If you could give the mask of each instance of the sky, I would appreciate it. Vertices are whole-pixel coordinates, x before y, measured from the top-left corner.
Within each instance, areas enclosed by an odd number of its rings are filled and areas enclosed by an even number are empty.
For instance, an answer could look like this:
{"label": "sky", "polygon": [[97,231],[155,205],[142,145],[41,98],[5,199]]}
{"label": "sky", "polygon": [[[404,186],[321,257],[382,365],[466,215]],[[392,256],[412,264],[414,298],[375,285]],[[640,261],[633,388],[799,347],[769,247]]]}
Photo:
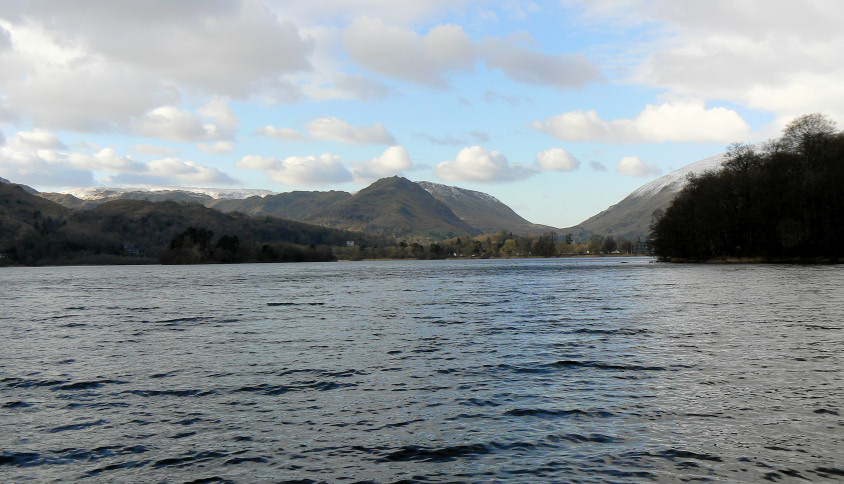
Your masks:
{"label": "sky", "polygon": [[818,112],[844,122],[844,2],[837,0],[596,0],[589,1],[383,0],[184,0],[20,1],[0,1],[0,176],[47,192],[90,186],[171,186],[264,189],[279,192],[298,190],[359,190],[381,177],[397,175],[490,193],[532,222],[568,228],[601,211],[652,179],[724,150],[731,144],[776,138],[785,124],[799,115]]}

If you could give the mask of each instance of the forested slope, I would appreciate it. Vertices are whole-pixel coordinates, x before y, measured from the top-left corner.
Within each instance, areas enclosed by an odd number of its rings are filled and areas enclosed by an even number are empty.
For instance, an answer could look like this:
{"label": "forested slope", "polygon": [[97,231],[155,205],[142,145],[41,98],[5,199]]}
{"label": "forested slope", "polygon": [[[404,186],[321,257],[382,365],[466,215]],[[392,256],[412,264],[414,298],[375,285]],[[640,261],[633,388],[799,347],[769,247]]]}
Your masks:
{"label": "forested slope", "polygon": [[788,125],[781,138],[770,142],[760,152],[748,145],[733,145],[721,170],[690,177],[689,182],[653,227],[653,243],[657,255],[666,259],[695,260],[721,258],[745,258],[771,260],[841,260],[844,255],[844,134],[837,131],[834,123],[824,116],[813,114],[798,118]]}

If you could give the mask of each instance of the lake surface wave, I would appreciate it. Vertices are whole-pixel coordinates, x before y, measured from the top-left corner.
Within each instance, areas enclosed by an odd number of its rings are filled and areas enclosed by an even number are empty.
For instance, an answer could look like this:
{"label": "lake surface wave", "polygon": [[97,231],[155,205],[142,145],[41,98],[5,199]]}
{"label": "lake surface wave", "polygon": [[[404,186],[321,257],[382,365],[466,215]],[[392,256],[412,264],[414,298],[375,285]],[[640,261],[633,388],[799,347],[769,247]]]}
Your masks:
{"label": "lake surface wave", "polygon": [[644,258],[403,261],[273,265],[8,268],[0,270],[0,481],[70,480],[200,482],[511,481],[531,482],[836,480],[844,478],[844,273],[839,266],[713,265],[667,265]]}

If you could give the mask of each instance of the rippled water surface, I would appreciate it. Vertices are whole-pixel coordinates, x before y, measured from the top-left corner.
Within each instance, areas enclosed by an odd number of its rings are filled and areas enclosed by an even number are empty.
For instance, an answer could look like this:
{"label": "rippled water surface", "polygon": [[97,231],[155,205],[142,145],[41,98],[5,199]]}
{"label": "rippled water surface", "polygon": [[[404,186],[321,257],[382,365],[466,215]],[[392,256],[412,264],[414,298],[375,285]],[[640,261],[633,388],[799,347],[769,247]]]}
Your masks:
{"label": "rippled water surface", "polygon": [[233,266],[8,268],[0,272],[0,482],[53,480],[211,482],[491,481],[625,482],[691,480],[778,481],[844,479],[844,270],[839,266],[781,266],[669,265],[634,259],[415,261]]}

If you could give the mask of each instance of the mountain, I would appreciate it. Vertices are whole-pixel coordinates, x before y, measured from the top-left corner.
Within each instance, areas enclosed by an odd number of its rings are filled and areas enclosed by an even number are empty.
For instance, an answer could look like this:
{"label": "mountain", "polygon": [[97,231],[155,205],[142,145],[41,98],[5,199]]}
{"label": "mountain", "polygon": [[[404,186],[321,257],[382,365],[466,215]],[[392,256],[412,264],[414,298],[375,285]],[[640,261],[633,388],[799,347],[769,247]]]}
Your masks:
{"label": "mountain", "polygon": [[483,233],[493,233],[507,231],[518,235],[533,234],[541,234],[557,230],[552,227],[534,224],[521,217],[509,207],[494,197],[485,193],[461,188],[423,181],[415,182],[430,193],[433,197],[447,205],[456,215],[474,228]]}
{"label": "mountain", "polygon": [[335,203],[310,217],[309,221],[323,225],[383,235],[400,236],[414,236],[440,238],[453,237],[459,235],[478,235],[480,231],[461,219],[445,204],[435,198],[419,185],[402,177],[395,177],[381,179],[350,197]]}
{"label": "mountain", "polygon": [[40,192],[38,196],[56,203],[68,208],[76,210],[86,210],[95,207],[109,200],[105,199],[82,199],[67,193],[45,192]]}
{"label": "mountain", "polygon": [[164,201],[171,201],[206,204],[219,200],[236,200],[250,197],[267,195],[273,193],[266,190],[202,188],[172,187],[89,187],[59,192],[47,192],[38,195],[69,208],[78,209],[88,209],[109,201],[126,199],[151,201],[155,202]]}
{"label": "mountain", "polygon": [[155,201],[174,201],[199,204],[227,213],[238,212],[254,216],[269,216],[359,231],[364,230],[384,235],[435,238],[507,231],[516,234],[539,234],[556,230],[551,227],[530,223],[494,197],[481,192],[427,182],[414,183],[402,178],[395,177],[377,181],[372,185],[354,194],[341,191],[298,191],[274,194],[263,190],[233,190],[167,187],[133,188],[92,187],[57,193],[42,193],[38,195],[69,208],[87,210],[109,201],[129,199]]}
{"label": "mountain", "polygon": [[117,199],[143,199],[144,194],[150,197],[167,196],[188,198],[192,196],[199,200],[218,199],[240,199],[252,196],[262,196],[272,194],[272,191],[256,189],[232,189],[210,188],[178,187],[160,187],[153,186],[149,187],[90,187],[67,190],[61,193],[69,194],[81,199],[107,201]]}
{"label": "mountain", "polygon": [[7,181],[0,184],[0,251],[15,244],[17,240],[36,236],[54,224],[59,223],[69,212],[67,208],[29,193],[22,185],[12,184]]}
{"label": "mountain", "polygon": [[236,236],[242,241],[270,243],[282,241],[296,244],[341,245],[354,236],[348,232],[272,217],[252,217],[238,213],[228,214],[196,204],[188,204],[172,202],[153,202],[127,199],[106,202],[90,210],[72,212],[67,231],[82,234],[101,234],[103,239],[112,239],[122,245],[130,244],[138,248],[142,253],[155,254],[175,236],[191,226],[211,230],[216,238],[225,235]]}
{"label": "mountain", "polygon": [[208,207],[225,212],[238,212],[250,215],[267,215],[292,220],[305,221],[326,207],[338,202],[353,197],[350,193],[339,191],[320,192],[316,191],[296,191],[272,195],[260,196],[254,196],[243,199],[217,199],[204,203]]}
{"label": "mountain", "polygon": [[43,264],[136,263],[151,262],[169,246],[172,240],[192,227],[213,233],[212,243],[228,236],[228,246],[240,247],[239,257],[248,261],[328,260],[331,252],[314,246],[345,246],[347,240],[354,240],[362,245],[376,246],[383,243],[382,239],[361,234],[266,216],[254,217],[238,213],[227,214],[200,205],[171,202],[155,202],[125,199],[105,202],[87,210],[72,210],[46,199],[28,193],[19,185],[4,183],[0,185],[0,265],[13,264],[39,265]]}
{"label": "mountain", "polygon": [[20,187],[25,191],[30,194],[38,194],[38,191],[33,188],[26,185],[12,183],[10,180],[0,177],[0,184],[11,184],[16,185]]}
{"label": "mountain", "polygon": [[722,153],[682,167],[644,185],[631,193],[618,203],[570,229],[564,229],[582,238],[592,234],[610,235],[619,238],[646,240],[649,235],[653,212],[657,210],[665,210],[683,187],[691,174],[700,174],[706,171],[719,169],[724,162],[726,153]]}

